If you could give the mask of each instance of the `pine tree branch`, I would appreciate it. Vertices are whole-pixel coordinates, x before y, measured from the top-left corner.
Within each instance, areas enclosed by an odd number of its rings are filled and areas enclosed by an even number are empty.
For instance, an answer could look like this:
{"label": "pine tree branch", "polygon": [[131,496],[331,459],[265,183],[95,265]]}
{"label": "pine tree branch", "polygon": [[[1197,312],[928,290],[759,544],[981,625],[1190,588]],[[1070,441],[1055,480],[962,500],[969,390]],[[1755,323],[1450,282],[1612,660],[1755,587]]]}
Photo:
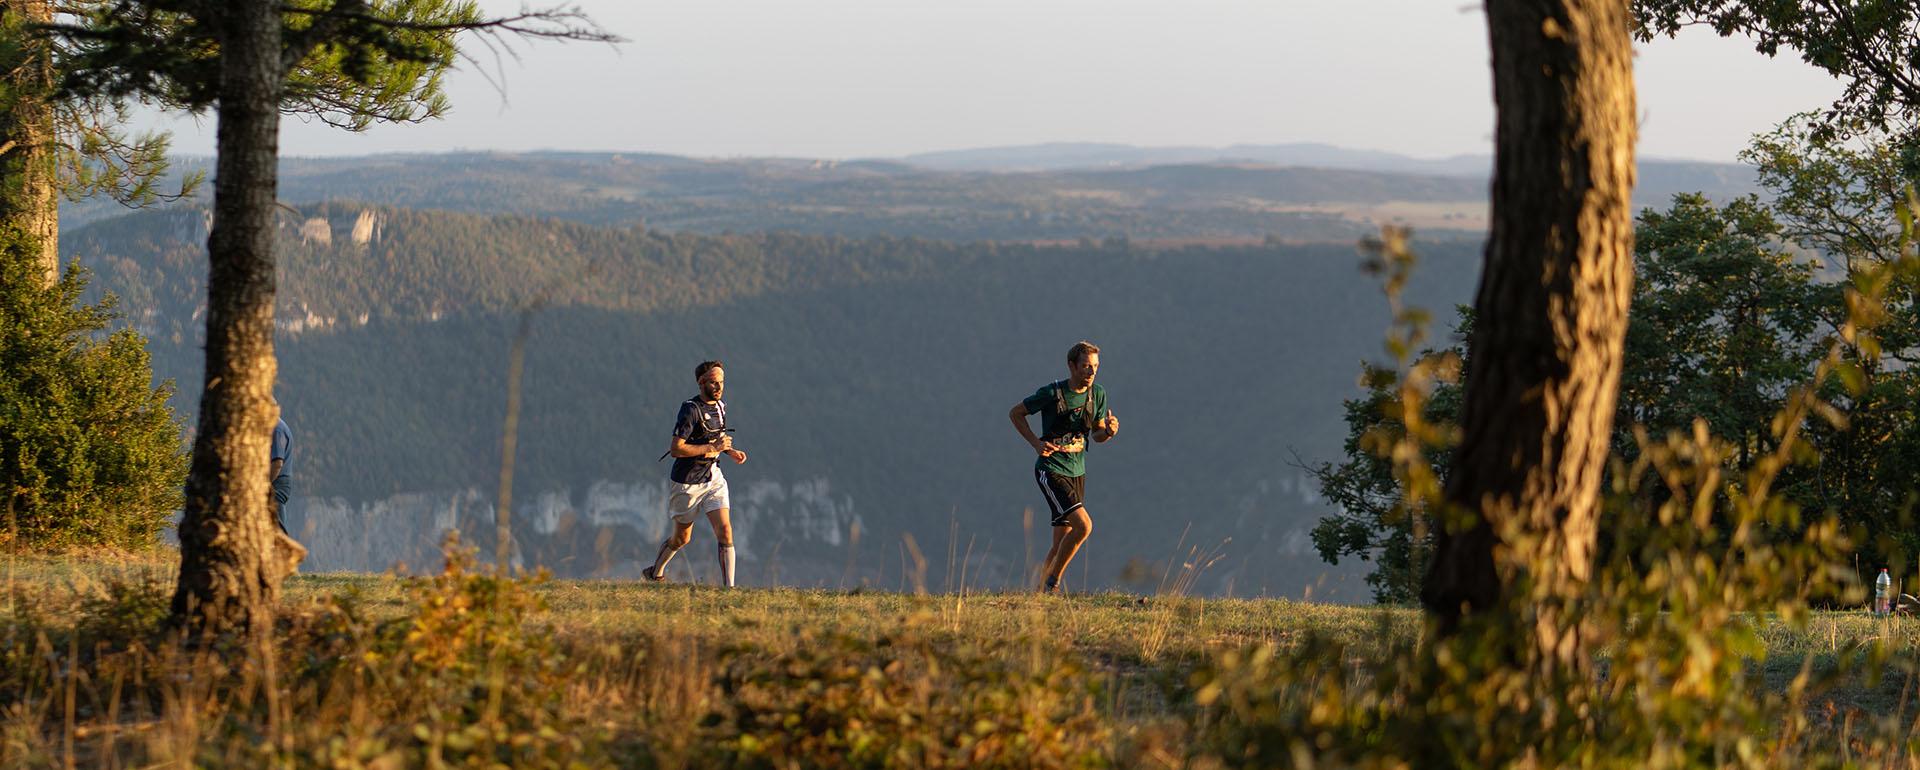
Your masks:
{"label": "pine tree branch", "polygon": [[389,29],[434,33],[457,32],[506,33],[528,38],[611,43],[626,42],[624,38],[604,30],[590,17],[574,6],[568,6],[521,12],[513,15],[468,22],[427,23],[385,18],[369,12],[339,7],[343,5],[366,6],[357,0],[344,0],[341,4],[327,9],[302,8],[285,4],[281,8],[282,13],[345,21],[352,21]]}
{"label": "pine tree branch", "polygon": [[[305,30],[288,33],[283,43],[280,69],[283,77],[294,70],[315,48],[334,38],[340,29],[349,19],[372,18],[363,10],[367,7],[365,0],[337,0],[326,11],[308,14],[316,18]],[[283,4],[280,10],[285,13],[302,10]]]}

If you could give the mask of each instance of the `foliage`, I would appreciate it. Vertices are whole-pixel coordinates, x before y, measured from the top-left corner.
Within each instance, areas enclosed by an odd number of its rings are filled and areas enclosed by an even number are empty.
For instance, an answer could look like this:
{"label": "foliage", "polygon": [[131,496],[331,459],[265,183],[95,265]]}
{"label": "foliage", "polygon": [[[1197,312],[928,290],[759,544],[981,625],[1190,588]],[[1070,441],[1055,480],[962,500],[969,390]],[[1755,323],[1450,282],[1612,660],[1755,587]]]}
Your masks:
{"label": "foliage", "polygon": [[[532,677],[533,661],[504,677],[505,710],[518,698],[550,704],[545,725],[579,741],[573,760],[584,766],[705,767],[740,759],[744,736],[785,749],[798,766],[856,767],[841,754],[799,753],[826,740],[767,720],[740,721],[735,702],[835,724],[882,715],[943,716],[907,726],[861,722],[877,739],[942,757],[960,756],[959,737],[983,719],[1008,739],[1051,704],[1076,722],[1038,758],[1085,752],[1095,766],[1154,768],[1205,767],[1219,757],[1225,730],[1255,727],[1222,716],[1230,692],[1251,696],[1277,680],[1252,676],[1219,679],[1223,694],[1209,706],[1198,705],[1194,673],[1247,669],[1253,651],[1268,649],[1267,670],[1290,668],[1299,680],[1326,679],[1349,691],[1417,655],[1418,612],[1261,599],[1209,599],[1101,594],[1052,599],[1026,594],[917,595],[874,591],[661,587],[632,581],[518,581],[505,591],[531,592],[543,607],[521,616],[520,650],[546,644],[565,658],[563,678]],[[0,766],[60,767],[70,755],[77,766],[334,767],[426,766],[426,743],[410,732],[425,719],[413,687],[436,688],[434,672],[392,656],[370,665],[351,659],[359,651],[432,647],[439,639],[403,640],[425,618],[441,634],[478,639],[471,629],[507,624],[443,610],[470,596],[466,615],[481,614],[488,593],[392,575],[303,575],[291,579],[276,642],[277,675],[239,651],[221,657],[178,648],[161,621],[170,595],[172,561],[22,556],[10,561],[0,601]],[[1752,629],[1751,648],[1693,647],[1688,654],[1741,670],[1725,687],[1746,687],[1749,701],[1784,697],[1810,657],[1802,731],[1789,736],[1777,722],[1750,735],[1779,766],[1817,766],[1838,756],[1877,764],[1900,756],[1891,752],[1920,707],[1900,696],[1910,677],[1869,680],[1854,651],[1883,638],[1896,663],[1920,651],[1920,627],[1911,618],[1871,619],[1856,613],[1816,613],[1804,627],[1748,606],[1753,612],[1680,616],[1696,626],[1727,618]],[[1164,655],[1139,658],[1139,641],[1163,607],[1177,615]],[[1302,718],[1326,690],[1312,683],[1290,696],[1247,703]],[[1707,711],[1665,711],[1669,730],[1717,730]],[[466,728],[462,709],[444,707],[436,729],[449,734]],[[1343,763],[1330,746],[1311,750],[1320,766],[1368,764],[1366,757]],[[863,679],[867,668],[898,663],[884,683]],[[249,680],[277,687],[277,713]],[[1667,704],[1672,681],[1642,691]],[[1629,657],[1602,648],[1600,670]],[[1382,732],[1377,739],[1398,745],[1410,734]],[[1676,646],[1647,647],[1673,661]],[[896,694],[936,693],[925,702]]]}
{"label": "foliage", "polygon": [[[419,123],[442,116],[450,105],[444,93],[444,73],[462,57],[454,39],[462,32],[487,36],[490,46],[506,46],[506,34],[524,38],[618,42],[575,8],[524,10],[510,16],[486,17],[473,0],[303,0],[278,6],[282,24],[284,84],[276,84],[282,113],[310,117],[337,128],[361,132],[376,123]],[[219,100],[223,3],[188,0],[103,0],[70,7],[62,20],[46,28],[60,48],[59,96],[85,103],[123,104],[131,98],[199,114]]]}
{"label": "foliage", "polygon": [[[406,581],[396,615],[376,619],[352,591],[329,597],[283,624],[272,661],[243,646],[183,647],[180,638],[166,633],[172,587],[159,580],[112,577],[77,601],[71,628],[26,610],[21,596],[9,590],[9,604],[21,608],[3,624],[4,652],[0,652],[0,710],[16,729],[25,714],[56,716],[62,710],[107,723],[104,753],[113,756],[116,719],[172,721],[173,734],[122,747],[153,761],[207,766],[352,767],[587,767],[608,765],[580,711],[561,708],[576,673],[550,629],[533,622],[545,607],[538,593],[543,576],[515,578],[473,570],[471,553],[449,546],[447,569],[432,577]],[[58,707],[42,699],[74,686],[75,676],[111,683],[111,692],[89,692],[85,703]],[[11,744],[0,744],[0,764],[34,756],[34,734],[17,731]]]}
{"label": "foliage", "polygon": [[1789,387],[1804,380],[1819,356],[1818,339],[1840,298],[1832,286],[1815,283],[1812,266],[1777,246],[1782,233],[1766,208],[1749,196],[1718,207],[1697,195],[1682,195],[1664,212],[1644,211],[1636,229],[1635,287],[1614,447],[1629,460],[1638,453],[1631,426],[1642,425],[1654,436],[1690,431],[1694,419],[1704,419],[1710,431],[1738,447],[1734,462],[1741,466],[1771,449],[1768,424]]}
{"label": "foliage", "polygon": [[[1654,435],[1690,430],[1694,419],[1705,418],[1711,431],[1734,441],[1737,463],[1769,450],[1768,424],[1790,385],[1805,377],[1815,359],[1815,340],[1838,294],[1814,281],[1812,268],[1775,246],[1781,229],[1757,201],[1745,197],[1718,208],[1699,196],[1681,195],[1666,212],[1644,211],[1637,226],[1634,293],[1613,446],[1630,463],[1639,453],[1632,426],[1643,425]],[[1457,418],[1461,391],[1451,378],[1465,350],[1458,344],[1437,351],[1425,350],[1412,360],[1415,372],[1429,372],[1418,386],[1402,383],[1397,372],[1369,364],[1362,368],[1366,397],[1346,402],[1348,433],[1344,460],[1310,467],[1324,496],[1339,509],[1314,528],[1316,550],[1331,564],[1348,555],[1379,562],[1368,578],[1378,602],[1407,603],[1417,598],[1426,567],[1418,556],[1429,543],[1425,534],[1415,535],[1416,517],[1402,513],[1404,483],[1392,475],[1393,451],[1406,451],[1405,432],[1396,416],[1417,403],[1423,425],[1437,426],[1430,459],[1438,480],[1446,478],[1449,443],[1444,437]],[[1396,307],[1396,329],[1424,317]],[[1455,337],[1463,340],[1471,321],[1463,307]],[[1390,342],[1389,353],[1402,360],[1412,347]]]}
{"label": "foliage", "polygon": [[1059,768],[1099,766],[1113,735],[1095,709],[1101,683],[1050,643],[1039,640],[1010,640],[998,643],[946,638],[933,632],[931,615],[906,619],[899,632],[872,638],[843,633],[800,631],[790,650],[770,657],[749,648],[729,651],[718,685],[726,697],[718,702],[712,729],[727,752],[723,764],[739,767],[969,768]]}
{"label": "foliage", "polygon": [[[573,767],[589,746],[586,725],[560,712],[569,677],[577,673],[546,627],[534,624],[532,617],[546,608],[535,590],[545,579],[544,575],[517,578],[476,569],[473,553],[449,540],[444,571],[409,583],[405,609],[398,619],[371,621],[352,594],[333,597],[319,614],[299,620],[287,646],[296,655],[292,673],[297,692],[314,694],[312,709],[329,716],[301,729],[290,757],[324,767],[365,760],[413,766],[478,767]],[[375,703],[374,714],[355,703]]]}
{"label": "foliage", "polygon": [[[1366,578],[1379,604],[1412,604],[1418,600],[1432,545],[1432,512],[1422,501],[1430,497],[1402,494],[1412,485],[1437,491],[1444,487],[1461,399],[1458,381],[1465,354],[1459,344],[1441,351],[1425,350],[1415,356],[1411,352],[1423,342],[1427,316],[1424,310],[1403,306],[1401,299],[1413,265],[1406,243],[1407,231],[1388,229],[1386,239],[1366,242],[1369,272],[1384,275],[1394,321],[1388,333],[1387,350],[1396,360],[1413,362],[1403,372],[1363,363],[1362,385],[1369,390],[1366,398],[1344,402],[1349,433],[1344,449],[1347,460],[1338,465],[1323,463],[1307,468],[1336,512],[1321,519],[1311,532],[1317,553],[1331,565],[1348,555],[1378,562]],[[1462,341],[1470,331],[1471,308],[1462,307],[1454,338]],[[1417,459],[1396,453],[1419,452]]]}
{"label": "foliage", "polygon": [[158,533],[178,505],[185,463],[179,428],[167,403],[172,385],[154,386],[145,342],[135,331],[124,329],[99,337],[117,319],[111,295],[96,305],[77,304],[88,280],[85,270],[71,266],[56,285],[43,285],[29,240],[17,234],[0,234],[0,485],[9,517],[0,541],[13,549],[105,545],[136,549],[154,548]]}
{"label": "foliage", "polygon": [[[300,2],[282,9],[288,51],[301,58],[291,61],[281,109],[287,113],[312,116],[334,126],[359,131],[377,122],[417,122],[441,116],[448,107],[441,76],[456,60],[453,32],[482,22],[476,3],[444,0],[380,0],[376,2]],[[221,8],[192,2],[101,2],[80,10],[70,22],[53,28],[65,48],[61,86],[66,96],[84,98],[151,99],[196,113],[211,107],[218,98],[220,44],[216,25],[207,23]]]}
{"label": "foliage", "polygon": [[[1809,732],[1808,696],[1834,679],[1818,675],[1810,655],[1783,688],[1769,687],[1764,672],[1767,626],[1807,627],[1809,595],[1841,594],[1856,600],[1862,593],[1841,559],[1851,546],[1834,517],[1804,521],[1800,506],[1773,490],[1782,470],[1815,457],[1804,436],[1809,421],[1844,422],[1818,388],[1848,365],[1845,350],[1868,340],[1895,272],[1916,269],[1908,260],[1860,277],[1847,289],[1851,318],[1836,331],[1809,382],[1788,392],[1761,451],[1714,438],[1705,419],[1694,419],[1691,432],[1654,436],[1636,428],[1637,458],[1615,462],[1605,516],[1613,533],[1612,547],[1580,595],[1557,595],[1537,585],[1521,585],[1515,604],[1470,618],[1461,633],[1406,644],[1384,661],[1356,657],[1339,643],[1312,641],[1290,652],[1259,645],[1225,656],[1195,677],[1195,703],[1207,711],[1194,754],[1202,766],[1306,767],[1323,763],[1369,767],[1841,766],[1845,761],[1831,735]],[[1405,466],[1422,463],[1433,442],[1410,432],[1387,453],[1413,507],[1436,487],[1405,481],[1430,474]],[[1891,761],[1908,754],[1898,718],[1874,722],[1859,747]],[[1563,658],[1520,640],[1541,629],[1585,650],[1606,651],[1600,661]],[[1870,658],[1847,652],[1827,667],[1840,673]]]}
{"label": "foliage", "polygon": [[171,135],[159,132],[129,132],[126,126],[132,122],[132,109],[125,101],[78,97],[54,101],[54,160],[61,192],[70,202],[103,195],[118,205],[135,208],[189,197],[204,180],[204,172],[195,170],[169,180]]}
{"label": "foliage", "polygon": [[162,642],[170,601],[170,587],[152,576],[132,578],[115,576],[104,581],[98,592],[82,597],[74,636],[88,640],[98,647],[125,649],[141,645],[154,646]]}
{"label": "foliage", "polygon": [[[72,48],[49,33],[49,22],[98,11],[108,0],[53,0],[9,5],[0,17],[0,62],[6,62],[6,88],[0,99],[15,117],[7,122],[0,144],[18,148],[9,157],[51,173],[48,180],[71,201],[101,194],[122,205],[136,207],[189,195],[203,175],[194,171],[167,182],[169,136],[160,132],[129,131],[131,108],[126,99],[55,94],[61,70],[71,65]],[[13,189],[8,197],[26,208],[49,207],[29,214],[55,218],[55,198],[24,200]],[[163,185],[178,185],[173,192],[162,192]]]}
{"label": "foliage", "polygon": [[1815,424],[1808,438],[1821,452],[1820,464],[1788,472],[1783,490],[1805,505],[1836,511],[1859,543],[1863,572],[1870,576],[1879,565],[1907,565],[1920,551],[1920,536],[1913,535],[1914,478],[1920,477],[1920,414],[1913,408],[1920,392],[1920,283],[1907,271],[1888,269],[1902,257],[1908,191],[1920,175],[1913,159],[1920,146],[1914,138],[1869,129],[1843,136],[1824,131],[1815,116],[1794,116],[1756,140],[1742,157],[1757,166],[1762,182],[1777,195],[1771,206],[1778,214],[1781,238],[1822,256],[1831,270],[1821,313],[1828,328],[1838,328],[1852,309],[1835,296],[1839,284],[1886,271],[1888,283],[1873,336],[1845,347],[1846,363],[1824,396],[1844,410],[1849,418],[1843,425]]}
{"label": "foliage", "polygon": [[1687,26],[1707,26],[1722,37],[1742,35],[1751,39],[1759,53],[1772,57],[1786,49],[1797,51],[1805,63],[1823,69],[1844,82],[1846,87],[1822,121],[1831,127],[1909,125],[1920,116],[1920,46],[1913,34],[1920,12],[1912,3],[1883,0],[1633,0],[1638,37],[1645,42],[1657,35],[1673,36]]}
{"label": "foliage", "polygon": [[[1614,451],[1630,464],[1640,451],[1632,427],[1642,424],[1652,436],[1691,431],[1692,420],[1705,418],[1710,432],[1736,447],[1728,467],[1742,467],[1774,447],[1770,422],[1794,384],[1810,378],[1827,336],[1846,325],[1848,282],[1896,262],[1902,237],[1898,213],[1909,181],[1901,141],[1872,133],[1843,137],[1825,133],[1803,115],[1756,139],[1743,158],[1758,165],[1761,182],[1776,194],[1768,204],[1748,196],[1717,206],[1696,195],[1677,196],[1666,211],[1644,211],[1637,224],[1634,294],[1613,444]],[[1915,477],[1920,477],[1920,422],[1912,405],[1920,398],[1920,285],[1904,271],[1891,271],[1871,340],[1842,345],[1847,365],[1838,367],[1820,395],[1849,416],[1845,423],[1814,423],[1804,437],[1822,461],[1783,469],[1777,484],[1781,494],[1810,509],[1834,512],[1857,544],[1856,558],[1867,569],[1904,564],[1920,551],[1920,536],[1911,535]],[[1374,411],[1384,392],[1372,387],[1365,398],[1348,403],[1349,444],[1344,461],[1315,468],[1323,493],[1342,508],[1317,531],[1323,559],[1353,554],[1384,561],[1371,580],[1401,587],[1397,592],[1377,592],[1382,601],[1404,601],[1419,575],[1399,572],[1397,550],[1408,525],[1383,514],[1395,489],[1380,459],[1362,449],[1361,436],[1396,429]],[[1428,405],[1426,419],[1451,422],[1444,387]]]}
{"label": "foliage", "polygon": [[1819,114],[1805,113],[1787,118],[1770,131],[1756,136],[1740,155],[1740,160],[1755,167],[1759,184],[1773,194],[1767,205],[1779,223],[1782,237],[1816,252],[1843,271],[1896,259],[1901,230],[1894,213],[1905,201],[1905,188],[1920,180],[1920,145],[1867,127],[1842,136],[1823,130]]}

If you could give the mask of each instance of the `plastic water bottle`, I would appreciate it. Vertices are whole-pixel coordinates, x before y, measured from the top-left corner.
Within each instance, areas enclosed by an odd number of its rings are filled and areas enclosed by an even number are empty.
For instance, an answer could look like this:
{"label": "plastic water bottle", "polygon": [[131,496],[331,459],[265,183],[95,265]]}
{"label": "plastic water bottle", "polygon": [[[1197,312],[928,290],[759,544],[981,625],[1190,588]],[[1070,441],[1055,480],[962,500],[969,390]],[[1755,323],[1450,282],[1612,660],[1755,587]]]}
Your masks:
{"label": "plastic water bottle", "polygon": [[1875,582],[1875,592],[1874,613],[1881,615],[1891,614],[1891,579],[1887,568],[1883,567]]}

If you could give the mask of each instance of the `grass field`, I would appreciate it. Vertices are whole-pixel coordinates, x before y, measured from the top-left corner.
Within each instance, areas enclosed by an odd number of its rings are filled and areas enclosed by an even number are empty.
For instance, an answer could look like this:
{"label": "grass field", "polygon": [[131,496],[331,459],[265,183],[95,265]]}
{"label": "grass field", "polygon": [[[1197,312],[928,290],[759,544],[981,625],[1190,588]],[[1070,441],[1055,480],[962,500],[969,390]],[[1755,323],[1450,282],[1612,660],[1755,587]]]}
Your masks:
{"label": "grass field", "polygon": [[[1423,623],[1416,610],[1325,605],[1290,601],[1097,594],[1058,597],[997,593],[914,594],[783,589],[738,589],[600,581],[501,581],[477,572],[434,580],[346,574],[301,575],[287,581],[276,653],[189,651],[166,638],[163,621],[174,565],[167,557],[5,557],[5,628],[0,630],[0,766],[214,766],[379,767],[442,766],[1083,767],[1232,767],[1207,736],[1213,715],[1194,698],[1196,675],[1224,655],[1265,645],[1283,655],[1305,643],[1331,643],[1358,666],[1414,650]],[[1862,644],[1908,659],[1920,644],[1920,621],[1818,613],[1802,631],[1761,617],[1765,655],[1750,662],[1773,688],[1785,688],[1810,658],[1814,670],[1828,670]],[[1857,674],[1805,703],[1823,729],[1843,732],[1869,722],[1910,726],[1915,709],[1911,678]],[[1880,752],[1873,765],[1907,766],[1911,751]]]}

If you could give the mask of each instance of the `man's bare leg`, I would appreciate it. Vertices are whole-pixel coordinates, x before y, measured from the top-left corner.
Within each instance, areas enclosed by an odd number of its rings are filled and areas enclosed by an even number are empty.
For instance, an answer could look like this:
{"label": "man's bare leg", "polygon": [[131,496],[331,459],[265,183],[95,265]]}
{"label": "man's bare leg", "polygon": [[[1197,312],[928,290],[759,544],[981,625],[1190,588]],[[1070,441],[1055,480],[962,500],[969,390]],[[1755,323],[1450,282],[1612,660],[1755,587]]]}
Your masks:
{"label": "man's bare leg", "polygon": [[1067,516],[1067,526],[1053,528],[1055,544],[1049,555],[1047,577],[1047,583],[1056,585],[1079,549],[1090,536],[1092,529],[1091,519],[1084,506],[1071,510]]}
{"label": "man's bare leg", "polygon": [[643,577],[656,582],[665,580],[665,568],[677,552],[690,542],[693,525],[692,522],[682,523],[675,520],[673,532],[667,540],[662,543],[654,564],[643,571]]}
{"label": "man's bare leg", "polygon": [[1051,543],[1050,548],[1037,570],[1042,590],[1046,590],[1048,579],[1054,574],[1053,565],[1057,558],[1060,550],[1060,545],[1067,533],[1069,527],[1063,526],[1053,526],[1051,530]]}
{"label": "man's bare leg", "polygon": [[728,508],[720,508],[708,512],[708,519],[714,530],[718,545],[718,557],[721,571],[722,585],[730,588],[735,586],[735,554]]}

